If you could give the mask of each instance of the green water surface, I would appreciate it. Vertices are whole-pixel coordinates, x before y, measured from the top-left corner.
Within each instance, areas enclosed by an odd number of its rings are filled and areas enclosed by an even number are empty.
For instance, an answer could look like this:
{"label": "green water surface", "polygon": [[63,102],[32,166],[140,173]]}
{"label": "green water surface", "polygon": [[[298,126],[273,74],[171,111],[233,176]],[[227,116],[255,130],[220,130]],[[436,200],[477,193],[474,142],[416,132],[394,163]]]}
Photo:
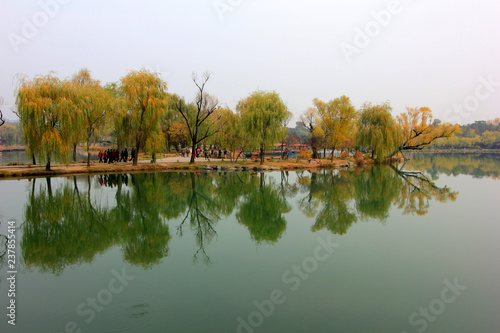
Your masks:
{"label": "green water surface", "polygon": [[[500,244],[500,161],[497,155],[429,155],[419,154],[404,166],[375,166],[360,169],[261,173],[230,172],[174,172],[0,181],[0,309],[0,332],[486,332],[500,332]],[[9,296],[11,270],[6,252],[9,220],[16,224],[15,298]],[[10,326],[7,307],[12,298],[16,303],[16,326]]]}

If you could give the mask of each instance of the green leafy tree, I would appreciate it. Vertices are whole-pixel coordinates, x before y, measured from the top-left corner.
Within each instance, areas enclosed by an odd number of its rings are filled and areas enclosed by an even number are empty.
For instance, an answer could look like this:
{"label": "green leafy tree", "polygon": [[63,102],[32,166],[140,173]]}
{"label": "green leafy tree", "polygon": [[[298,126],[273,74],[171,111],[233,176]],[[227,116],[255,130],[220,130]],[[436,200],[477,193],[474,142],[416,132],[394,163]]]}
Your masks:
{"label": "green leafy tree", "polygon": [[260,163],[263,164],[264,160],[264,154],[266,145],[275,143],[282,139],[286,134],[286,129],[283,124],[289,115],[287,107],[280,97],[278,93],[274,92],[255,91],[248,97],[239,101],[237,109],[240,114],[243,127],[245,131],[252,139],[260,145]]}
{"label": "green leafy tree", "polygon": [[359,146],[372,148],[372,158],[375,158],[379,162],[383,161],[388,155],[397,149],[403,137],[403,133],[401,128],[396,122],[390,113],[391,109],[389,103],[374,105],[368,103],[363,106],[358,123],[358,131],[357,142]]}
{"label": "green leafy tree", "polygon": [[220,120],[223,124],[220,131],[216,134],[215,139],[217,143],[224,147],[229,149],[230,153],[230,157],[231,161],[237,158],[236,152],[239,147],[245,143],[246,139],[244,136],[244,132],[241,129],[241,119],[239,113],[234,113],[228,108],[220,108],[216,110]]}
{"label": "green leafy tree", "polygon": [[133,135],[131,123],[132,113],[125,106],[125,94],[117,82],[106,83],[104,87],[110,98],[108,116],[112,120],[106,123],[106,132],[113,133],[117,141],[118,148],[130,145],[133,141]]}
{"label": "green leafy tree", "polygon": [[161,132],[161,117],[165,110],[167,102],[166,83],[160,78],[158,74],[143,69],[139,71],[132,71],[121,79],[121,89],[124,95],[124,103],[125,113],[130,124],[130,128],[134,136],[134,144],[136,153],[132,164],[137,165],[138,155],[141,150],[145,149],[153,154],[160,151],[164,145],[164,138]]}
{"label": "green leafy tree", "polygon": [[179,152],[179,146],[186,147],[188,139],[188,130],[184,120],[177,110],[176,106],[178,101],[180,97],[176,94],[169,94],[167,106],[165,111],[162,117],[161,123],[161,127],[163,134],[165,138],[167,149],[170,152],[172,145]]}

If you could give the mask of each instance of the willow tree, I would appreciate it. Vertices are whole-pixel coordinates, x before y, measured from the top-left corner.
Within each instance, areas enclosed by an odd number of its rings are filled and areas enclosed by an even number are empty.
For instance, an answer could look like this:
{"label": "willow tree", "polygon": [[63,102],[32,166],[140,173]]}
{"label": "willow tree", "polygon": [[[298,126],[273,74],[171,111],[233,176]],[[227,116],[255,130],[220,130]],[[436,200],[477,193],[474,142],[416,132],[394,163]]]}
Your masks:
{"label": "willow tree", "polygon": [[287,107],[277,92],[254,91],[249,97],[238,101],[237,109],[240,114],[243,127],[245,131],[254,141],[260,145],[260,163],[263,164],[264,158],[264,154],[266,145],[272,144],[280,140],[286,133],[286,128],[282,125],[289,115]]}
{"label": "willow tree", "polygon": [[377,105],[367,104],[363,105],[358,124],[357,144],[362,147],[369,147],[372,151],[372,158],[375,158],[379,162],[381,161],[397,148],[402,139],[402,130],[390,113],[391,108],[388,102]]}
{"label": "willow tree", "polygon": [[187,143],[188,131],[187,127],[184,120],[179,113],[176,107],[180,97],[176,94],[169,94],[168,99],[166,110],[163,115],[161,121],[161,127],[163,134],[165,138],[167,148],[170,153],[170,150],[173,145],[178,152],[179,150],[179,146],[185,147]]}
{"label": "willow tree", "polygon": [[456,124],[452,125],[448,123],[442,123],[439,121],[433,121],[432,112],[428,107],[420,107],[413,108],[407,107],[406,112],[397,116],[397,120],[403,130],[403,139],[396,149],[390,154],[392,156],[405,150],[421,150],[431,145],[436,140],[440,138],[447,138],[451,137],[456,133],[461,133],[460,126]]}
{"label": "willow tree", "polygon": [[163,146],[164,139],[161,133],[161,117],[165,110],[167,101],[166,84],[157,73],[153,73],[145,69],[138,71],[132,71],[121,79],[121,90],[124,96],[123,108],[129,122],[131,132],[134,137],[134,143],[136,154],[134,155],[133,164],[137,165],[138,159],[138,155],[141,149],[145,149],[153,154],[161,150]]}
{"label": "willow tree", "polygon": [[73,76],[72,80],[75,90],[75,104],[82,119],[82,127],[87,154],[87,166],[90,166],[90,146],[92,137],[104,127],[106,121],[106,117],[110,104],[110,96],[105,89],[101,86],[99,81],[92,79],[88,69],[83,69]]}
{"label": "willow tree", "polygon": [[352,104],[349,97],[345,96],[342,96],[328,102],[324,102],[316,98],[313,102],[321,118],[321,126],[323,129],[325,136],[325,145],[332,148],[331,159],[333,160],[335,149],[342,145],[354,131],[355,124],[358,116],[358,112]]}
{"label": "willow tree", "polygon": [[214,137],[216,144],[222,145],[224,148],[228,148],[230,151],[230,157],[231,161],[236,157],[234,153],[243,142],[244,140],[242,133],[240,129],[240,118],[237,113],[233,113],[230,109],[226,107],[227,108],[220,108],[216,110],[216,116],[220,122],[223,122],[224,126],[222,126],[220,131]]}
{"label": "willow tree", "polygon": [[190,163],[194,163],[196,154],[195,151],[198,144],[207,138],[215,134],[220,130],[222,125],[221,123],[214,113],[217,109],[218,104],[218,100],[214,97],[205,92],[205,87],[211,75],[209,73],[205,73],[200,81],[195,73],[193,73],[192,79],[198,90],[195,102],[196,108],[194,109],[188,104],[186,104],[182,98],[177,98],[176,107],[178,111],[184,120],[187,126],[192,147]]}
{"label": "willow tree", "polygon": [[42,160],[46,162],[46,170],[50,170],[51,156],[58,157],[67,162],[69,154],[69,150],[74,131],[71,120],[71,113],[74,109],[73,94],[71,86],[69,82],[60,80],[52,74],[35,77],[32,81],[26,78],[21,80],[17,92],[16,103],[18,116],[19,116],[25,142],[30,153],[35,154],[39,154]]}
{"label": "willow tree", "polygon": [[117,145],[118,149],[124,146],[128,146],[132,141],[132,132],[130,123],[131,119],[131,113],[128,109],[124,107],[124,102],[125,96],[118,82],[105,83],[104,87],[110,99],[109,104],[109,111],[107,116],[111,121],[106,123],[105,129],[113,133],[117,141]]}

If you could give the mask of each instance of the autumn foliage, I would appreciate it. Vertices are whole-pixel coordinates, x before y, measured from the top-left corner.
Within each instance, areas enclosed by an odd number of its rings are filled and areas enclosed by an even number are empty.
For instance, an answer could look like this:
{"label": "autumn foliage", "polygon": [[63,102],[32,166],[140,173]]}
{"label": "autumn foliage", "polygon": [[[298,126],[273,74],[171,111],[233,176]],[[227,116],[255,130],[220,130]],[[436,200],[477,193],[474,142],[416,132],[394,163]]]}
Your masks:
{"label": "autumn foliage", "polygon": [[398,148],[399,151],[410,150],[420,150],[432,144],[436,139],[443,138],[448,138],[456,133],[460,133],[460,128],[458,124],[452,125],[448,123],[441,124],[433,123],[432,120],[432,112],[428,107],[414,108],[408,107],[406,112],[397,116],[397,121],[402,128],[404,137],[402,142]]}

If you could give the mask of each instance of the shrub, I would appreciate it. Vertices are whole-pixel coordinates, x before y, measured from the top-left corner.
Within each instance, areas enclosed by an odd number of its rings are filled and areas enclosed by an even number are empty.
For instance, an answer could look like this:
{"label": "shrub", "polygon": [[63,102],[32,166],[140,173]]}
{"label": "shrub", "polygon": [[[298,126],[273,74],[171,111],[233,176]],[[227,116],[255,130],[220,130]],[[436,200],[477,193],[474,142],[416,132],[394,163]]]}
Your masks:
{"label": "shrub", "polygon": [[363,154],[360,151],[356,151],[354,155],[354,160],[357,165],[362,165],[364,162],[364,158]]}
{"label": "shrub", "polygon": [[339,156],[341,158],[348,158],[349,156],[349,152],[347,151],[342,152]]}
{"label": "shrub", "polygon": [[307,149],[301,149],[299,155],[298,153],[298,158],[309,159],[311,158],[312,154],[312,152]]}

